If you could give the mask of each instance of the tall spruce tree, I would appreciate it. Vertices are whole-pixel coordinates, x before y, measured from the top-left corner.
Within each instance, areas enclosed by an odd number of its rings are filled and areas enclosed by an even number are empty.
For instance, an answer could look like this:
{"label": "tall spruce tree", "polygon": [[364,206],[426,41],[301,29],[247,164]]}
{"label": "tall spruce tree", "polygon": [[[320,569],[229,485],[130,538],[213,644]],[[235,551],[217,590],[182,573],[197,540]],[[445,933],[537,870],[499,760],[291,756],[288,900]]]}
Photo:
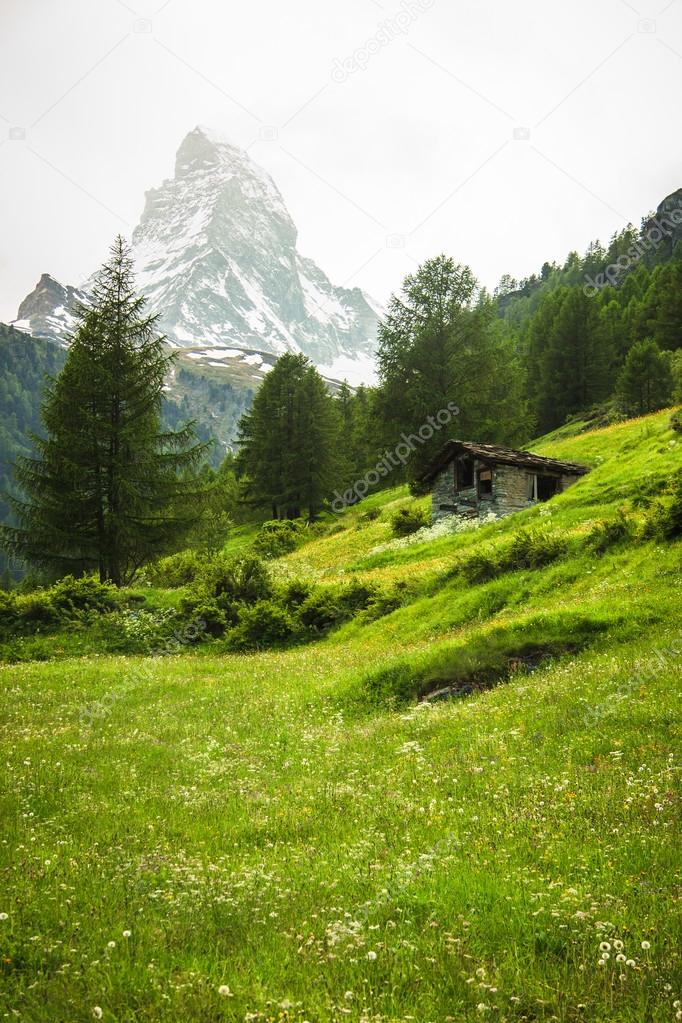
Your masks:
{"label": "tall spruce tree", "polygon": [[653,338],[633,344],[618,379],[616,394],[623,409],[630,415],[644,415],[665,407],[673,400],[674,381],[671,366],[671,353],[661,351]]}
{"label": "tall spruce tree", "polygon": [[305,513],[313,521],[340,481],[340,417],[321,377],[304,355],[287,353],[278,360],[257,391],[251,411],[240,420],[238,465],[243,478],[245,499],[254,507],[267,510],[274,518],[296,518]]}
{"label": "tall spruce tree", "polygon": [[3,528],[2,545],[14,556],[34,566],[58,574],[97,571],[101,580],[123,586],[147,561],[177,548],[201,511],[201,485],[194,472],[208,445],[195,443],[192,423],[174,432],[162,432],[160,418],[164,381],[172,361],[156,328],[156,317],[144,313],[145,298],[135,295],[132,260],[124,239],[117,237],[108,262],[99,271],[92,289],[92,304],[78,310],[78,322],[62,372],[49,387],[41,410],[46,438],[34,438],[36,456],[20,458],[14,472],[24,496],[11,502],[19,526]]}

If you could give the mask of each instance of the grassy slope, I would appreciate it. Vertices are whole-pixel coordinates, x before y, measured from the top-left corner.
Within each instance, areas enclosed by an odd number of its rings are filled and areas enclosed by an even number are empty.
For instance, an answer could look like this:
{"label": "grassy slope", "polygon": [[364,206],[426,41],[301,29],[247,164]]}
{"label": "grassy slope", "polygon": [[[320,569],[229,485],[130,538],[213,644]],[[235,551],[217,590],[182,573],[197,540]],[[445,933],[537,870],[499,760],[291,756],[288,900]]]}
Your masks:
{"label": "grassy slope", "polygon": [[[674,999],[682,998],[679,746],[682,636],[681,545],[636,545],[596,558],[580,553],[537,572],[515,572],[482,586],[466,587],[443,573],[470,550],[535,520],[579,535],[641,489],[653,490],[682,459],[680,445],[663,414],[594,433],[550,441],[536,449],[596,466],[588,478],[552,503],[550,517],[536,509],[469,534],[373,554],[389,538],[388,511],[368,525],[359,521],[368,504],[349,513],[346,529],[300,548],[280,569],[298,574],[401,580],[425,590],[412,604],[369,626],[353,622],[320,643],[281,653],[217,658],[198,653],[161,660],[95,658],[0,668],[4,699],[2,815],[6,841],[0,848],[3,971],[0,1008],[28,1020],[85,1021],[99,1005],[105,1020],[515,1020],[666,1021],[675,1019]],[[455,663],[511,636],[578,632],[586,622],[596,626],[590,648],[465,701],[393,708],[374,701],[373,681],[386,666]],[[407,498],[399,491],[371,500],[378,508]],[[598,966],[602,941],[611,944],[606,965]],[[614,939],[634,965],[619,964]]]}

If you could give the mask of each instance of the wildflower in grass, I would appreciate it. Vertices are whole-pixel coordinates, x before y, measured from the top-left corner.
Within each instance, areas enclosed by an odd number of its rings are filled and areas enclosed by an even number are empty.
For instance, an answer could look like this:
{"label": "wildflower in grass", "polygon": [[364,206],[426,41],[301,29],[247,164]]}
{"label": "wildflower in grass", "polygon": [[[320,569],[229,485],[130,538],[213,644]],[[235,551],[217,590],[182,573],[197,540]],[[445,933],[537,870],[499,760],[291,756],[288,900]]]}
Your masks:
{"label": "wildflower in grass", "polygon": [[645,940],[641,942],[641,947],[644,951],[649,950],[651,946],[649,942]]}
{"label": "wildflower in grass", "polygon": [[125,930],[122,932],[122,936],[127,939],[131,937],[131,931],[129,930]]}
{"label": "wildflower in grass", "polygon": [[626,962],[626,966],[631,967],[629,968],[634,968],[636,964],[634,959],[627,959]]}
{"label": "wildflower in grass", "polygon": [[601,942],[599,948],[602,953],[606,952],[610,952],[611,948],[611,945],[607,942]]}
{"label": "wildflower in grass", "polygon": [[613,942],[613,946],[616,951],[620,951],[622,950],[624,946],[622,941],[616,938]]}
{"label": "wildflower in grass", "polygon": [[370,961],[375,961],[377,958],[377,954],[375,951],[371,950],[367,953],[367,959]]}
{"label": "wildflower in grass", "polygon": [[348,990],[349,991],[346,991],[344,995],[344,999],[347,1001],[352,1001],[352,1000],[354,996],[352,991]]}
{"label": "wildflower in grass", "polygon": [[108,942],[107,947],[110,949],[112,949],[116,947],[116,942],[112,940]]}
{"label": "wildflower in grass", "polygon": [[8,919],[8,915],[6,912],[2,912],[1,914],[0,912],[0,921],[5,921]]}
{"label": "wildflower in grass", "polygon": [[92,1010],[92,1014],[95,1019],[102,1019],[103,1015],[103,1011],[101,1007],[96,1005]]}
{"label": "wildflower in grass", "polygon": [[626,957],[624,954],[620,953],[616,956],[616,961],[620,963],[625,962],[626,962]]}
{"label": "wildflower in grass", "polygon": [[230,989],[228,985],[223,984],[218,988],[218,992],[220,996],[225,997],[233,997],[233,994]]}

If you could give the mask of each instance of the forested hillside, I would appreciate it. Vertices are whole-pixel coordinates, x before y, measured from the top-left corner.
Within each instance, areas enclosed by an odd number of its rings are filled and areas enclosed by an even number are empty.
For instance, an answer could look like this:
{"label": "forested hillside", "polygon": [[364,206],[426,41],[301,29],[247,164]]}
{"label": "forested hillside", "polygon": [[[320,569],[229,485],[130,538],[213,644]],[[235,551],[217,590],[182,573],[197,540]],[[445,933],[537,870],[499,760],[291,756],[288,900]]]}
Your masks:
{"label": "forested hillside", "polygon": [[583,256],[571,251],[563,265],[545,263],[539,273],[519,282],[506,275],[495,292],[499,313],[514,341],[525,370],[525,391],[536,432],[551,430],[571,416],[600,404],[611,403],[611,414],[640,415],[682,398],[682,190],[672,194],[660,205],[655,216],[646,216],[638,230],[631,225],[614,235],[607,247],[595,241]]}

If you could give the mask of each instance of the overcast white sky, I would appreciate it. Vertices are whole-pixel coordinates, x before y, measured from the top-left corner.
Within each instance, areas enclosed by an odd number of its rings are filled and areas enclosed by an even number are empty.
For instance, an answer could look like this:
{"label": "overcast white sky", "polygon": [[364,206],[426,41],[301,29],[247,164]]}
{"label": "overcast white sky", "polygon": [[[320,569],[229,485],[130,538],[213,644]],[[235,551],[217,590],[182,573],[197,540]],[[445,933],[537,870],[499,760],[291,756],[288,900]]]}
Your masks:
{"label": "overcast white sky", "polygon": [[339,284],[360,285],[383,302],[419,261],[442,250],[471,265],[481,281],[492,288],[504,272],[522,276],[633,221],[682,184],[680,116],[682,73],[682,0],[316,0],[0,0],[0,319],[8,321],[43,270],[76,285],[103,259],[114,233],[130,234],[142,211],[144,192],[172,174],[175,151],[184,135],[199,122],[223,131],[273,174],[299,229],[299,247]]}

